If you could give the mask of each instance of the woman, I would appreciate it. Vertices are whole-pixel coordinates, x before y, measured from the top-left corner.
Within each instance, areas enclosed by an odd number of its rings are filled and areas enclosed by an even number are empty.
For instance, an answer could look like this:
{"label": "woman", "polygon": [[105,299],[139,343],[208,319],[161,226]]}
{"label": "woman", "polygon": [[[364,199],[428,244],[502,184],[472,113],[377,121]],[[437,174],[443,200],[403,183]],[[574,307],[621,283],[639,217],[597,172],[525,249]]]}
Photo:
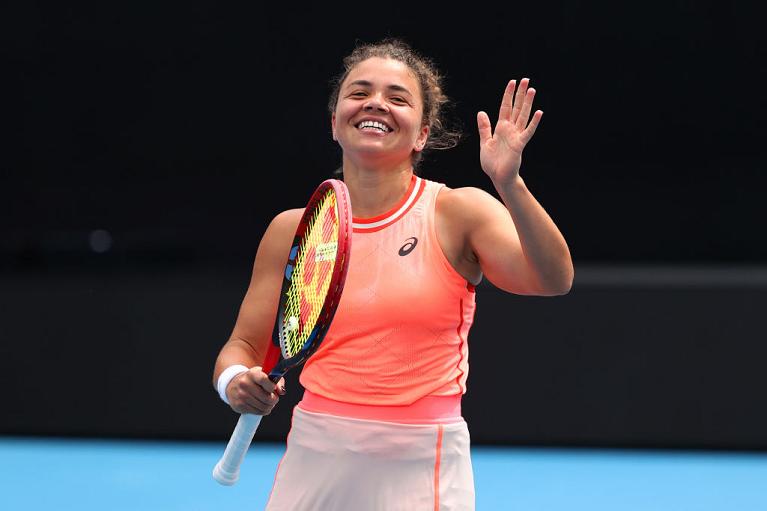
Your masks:
{"label": "woman", "polygon": [[[450,145],[451,134],[441,129],[440,108],[446,101],[434,66],[398,40],[387,40],[359,47],[344,61],[345,71],[337,78],[330,103],[332,133],[343,152],[342,178],[349,189],[354,217],[353,249],[345,290],[332,326],[322,345],[301,371],[305,395],[295,410],[286,453],[278,471],[267,509],[386,509],[474,509],[474,494],[467,427],[459,411],[468,371],[467,335],[474,316],[474,288],[484,274],[495,286],[516,294],[551,296],[569,292],[574,273],[567,244],[554,223],[528,190],[519,174],[522,152],[541,120],[541,110],[530,116],[535,93],[527,79],[508,82],[494,131],[486,113],[478,112],[481,167],[491,179],[504,203],[476,188],[451,189],[415,176],[413,169],[426,148]],[[302,210],[290,210],[277,215],[265,232],[256,256],[251,282],[231,337],[218,356],[213,380],[223,398],[238,413],[268,414],[285,392],[283,380],[273,385],[261,368],[273,327],[284,265]]]}

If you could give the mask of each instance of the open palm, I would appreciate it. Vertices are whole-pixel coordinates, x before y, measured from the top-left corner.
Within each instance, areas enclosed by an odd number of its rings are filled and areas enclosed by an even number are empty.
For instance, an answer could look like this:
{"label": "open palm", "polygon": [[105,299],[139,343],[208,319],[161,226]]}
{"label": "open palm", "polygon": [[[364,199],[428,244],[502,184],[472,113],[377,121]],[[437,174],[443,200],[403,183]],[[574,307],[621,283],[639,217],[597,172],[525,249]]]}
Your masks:
{"label": "open palm", "polygon": [[528,88],[529,79],[523,78],[515,96],[516,80],[511,80],[506,87],[500,108],[498,121],[494,133],[488,116],[485,112],[479,112],[477,118],[480,140],[480,161],[482,168],[489,177],[497,184],[507,183],[515,179],[519,174],[523,150],[535,132],[544,112],[537,110],[530,120],[530,114],[536,89]]}

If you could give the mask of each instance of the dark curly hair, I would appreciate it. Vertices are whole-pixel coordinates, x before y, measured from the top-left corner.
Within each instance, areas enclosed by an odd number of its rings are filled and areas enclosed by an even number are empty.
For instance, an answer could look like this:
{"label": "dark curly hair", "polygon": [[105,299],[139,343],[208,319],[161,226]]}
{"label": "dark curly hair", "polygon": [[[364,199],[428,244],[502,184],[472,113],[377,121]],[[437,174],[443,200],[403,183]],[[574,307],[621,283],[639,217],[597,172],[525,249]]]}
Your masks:
{"label": "dark curly hair", "polygon": [[445,125],[444,108],[449,102],[449,98],[443,93],[442,77],[432,61],[420,55],[401,39],[387,38],[375,43],[359,44],[343,61],[344,70],[331,80],[332,91],[329,98],[328,107],[331,116],[335,111],[341,86],[353,68],[363,61],[374,57],[394,59],[403,63],[414,73],[420,86],[423,100],[423,114],[422,125],[429,126],[429,134],[424,150],[413,153],[413,165],[415,169],[426,151],[433,149],[441,150],[456,147],[462,135],[459,130],[449,128]]}

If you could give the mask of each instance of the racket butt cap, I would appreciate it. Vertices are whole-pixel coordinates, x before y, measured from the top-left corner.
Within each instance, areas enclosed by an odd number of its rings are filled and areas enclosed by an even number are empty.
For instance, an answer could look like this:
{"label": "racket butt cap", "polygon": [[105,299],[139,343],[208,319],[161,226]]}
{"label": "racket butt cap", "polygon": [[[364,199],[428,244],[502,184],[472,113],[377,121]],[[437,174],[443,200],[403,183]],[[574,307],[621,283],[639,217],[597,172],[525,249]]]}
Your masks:
{"label": "racket butt cap", "polygon": [[239,477],[239,468],[233,472],[229,472],[224,469],[219,462],[215,467],[213,471],[213,478],[220,484],[226,486],[232,486],[238,481]]}

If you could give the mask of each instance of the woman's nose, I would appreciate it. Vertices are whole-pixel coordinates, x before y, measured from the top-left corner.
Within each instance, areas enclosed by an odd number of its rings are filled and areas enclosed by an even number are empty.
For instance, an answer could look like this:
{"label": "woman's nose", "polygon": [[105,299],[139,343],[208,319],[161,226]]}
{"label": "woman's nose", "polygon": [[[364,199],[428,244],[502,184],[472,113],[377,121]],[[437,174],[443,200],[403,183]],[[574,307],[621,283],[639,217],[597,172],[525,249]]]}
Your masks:
{"label": "woman's nose", "polygon": [[371,111],[375,110],[383,112],[389,111],[384,103],[378,96],[374,95],[369,97],[363,107],[365,111]]}

